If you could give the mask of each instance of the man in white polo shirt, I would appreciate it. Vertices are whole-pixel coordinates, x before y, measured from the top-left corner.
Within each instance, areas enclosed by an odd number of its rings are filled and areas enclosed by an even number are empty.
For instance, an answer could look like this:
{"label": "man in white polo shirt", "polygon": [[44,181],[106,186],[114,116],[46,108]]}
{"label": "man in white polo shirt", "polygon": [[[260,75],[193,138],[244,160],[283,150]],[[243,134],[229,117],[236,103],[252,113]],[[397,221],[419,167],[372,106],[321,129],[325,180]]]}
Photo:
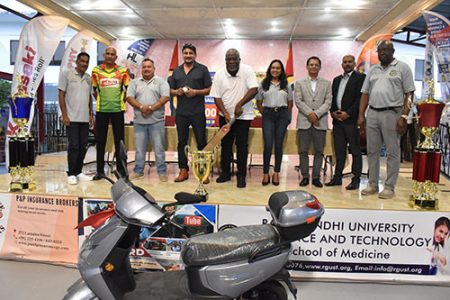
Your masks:
{"label": "man in white polo shirt", "polygon": [[165,136],[165,125],[164,106],[169,101],[170,93],[170,88],[168,82],[160,77],[155,76],[155,70],[154,63],[150,58],[145,58],[142,62],[142,78],[133,79],[128,88],[126,100],[134,107],[134,130],[136,150],[134,173],[130,178],[135,179],[143,176],[148,140],[150,139],[155,155],[156,166],[160,182],[167,182],[167,168],[165,160],[165,149],[166,145]]}
{"label": "man in white polo shirt", "polygon": [[58,86],[59,92],[59,102],[62,115],[63,124],[67,127],[68,147],[68,184],[76,184],[80,181],[89,181],[93,178],[82,173],[83,161],[86,153],[89,131],[89,126],[93,124],[92,100],[91,93],[91,80],[90,75],[86,73],[89,63],[89,54],[82,52],[77,56],[75,69],[70,69],[61,73]]}
{"label": "man in white polo shirt", "polygon": [[[369,182],[367,188],[361,191],[362,195],[369,195],[378,193],[378,186],[380,167],[380,154],[382,145],[386,144],[387,156],[387,175],[383,191],[377,196],[382,199],[389,199],[394,197],[395,186],[398,178],[400,166],[400,137],[406,132],[407,122],[407,117],[409,113],[409,100],[415,89],[412,72],[408,65],[394,58],[395,49],[391,41],[382,41],[377,48],[378,56],[380,63],[371,67],[362,86],[358,120],[358,126],[366,125],[367,145],[367,154],[369,170]],[[368,106],[367,119],[366,121],[365,113]]]}
{"label": "man in white polo shirt", "polygon": [[215,98],[215,102],[219,110],[219,122],[221,127],[234,118],[236,119],[229,132],[222,140],[221,165],[221,173],[215,182],[220,183],[231,180],[231,174],[230,167],[232,156],[232,147],[234,142],[236,143],[237,155],[237,188],[243,188],[247,185],[245,180],[246,174],[248,150],[248,137],[250,124],[254,117],[253,112],[253,104],[251,101],[257,93],[258,85],[254,70],[249,66],[244,64],[240,64],[240,53],[235,49],[229,49],[226,53],[225,59],[226,67],[220,70],[215,74],[210,95]]}

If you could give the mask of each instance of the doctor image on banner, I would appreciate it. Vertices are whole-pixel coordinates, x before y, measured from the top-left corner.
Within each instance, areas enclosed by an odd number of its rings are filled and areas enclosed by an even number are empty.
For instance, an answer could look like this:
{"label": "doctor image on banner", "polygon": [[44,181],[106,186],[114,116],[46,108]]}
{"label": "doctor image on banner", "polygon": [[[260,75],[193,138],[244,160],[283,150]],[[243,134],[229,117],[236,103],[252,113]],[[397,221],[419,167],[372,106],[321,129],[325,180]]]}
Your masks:
{"label": "doctor image on banner", "polygon": [[450,265],[449,267],[450,259],[450,244],[449,236],[450,226],[450,220],[444,216],[437,219],[435,223],[434,229],[433,236],[432,248],[427,248],[427,250],[431,252],[432,255],[429,273],[429,275],[450,275]]}

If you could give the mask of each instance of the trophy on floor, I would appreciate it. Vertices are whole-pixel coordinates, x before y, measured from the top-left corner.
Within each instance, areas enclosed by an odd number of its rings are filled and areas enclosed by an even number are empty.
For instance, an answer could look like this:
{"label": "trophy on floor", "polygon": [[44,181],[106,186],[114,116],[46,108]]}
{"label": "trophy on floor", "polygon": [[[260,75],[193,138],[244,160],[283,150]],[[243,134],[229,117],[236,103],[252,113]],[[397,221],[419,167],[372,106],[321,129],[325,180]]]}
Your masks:
{"label": "trophy on floor", "polygon": [[438,208],[438,200],[436,196],[438,190],[437,186],[439,182],[441,158],[441,153],[439,145],[433,141],[433,136],[439,128],[441,116],[445,104],[437,101],[433,98],[433,81],[427,81],[430,92],[427,99],[418,103],[417,106],[419,117],[419,125],[421,132],[425,137],[423,142],[418,144],[413,153],[413,193],[411,197],[411,201],[415,208],[432,210]]}
{"label": "trophy on floor", "polygon": [[207,180],[210,174],[212,166],[215,162],[216,152],[217,147],[213,151],[207,150],[193,150],[188,146],[185,147],[186,157],[190,154],[191,158],[191,162],[194,176],[199,182],[198,186],[194,193],[196,195],[207,198],[208,193],[203,184],[205,180]]}
{"label": "trophy on floor", "polygon": [[11,192],[20,192],[27,189],[31,190],[35,189],[36,185],[32,178],[34,162],[34,139],[26,129],[25,127],[29,121],[32,104],[34,99],[24,92],[23,84],[18,74],[17,78],[18,82],[18,92],[9,98],[9,102],[11,114],[14,121],[18,126],[18,129],[13,136],[10,136],[8,144],[9,150],[9,171],[11,176],[10,189]]}

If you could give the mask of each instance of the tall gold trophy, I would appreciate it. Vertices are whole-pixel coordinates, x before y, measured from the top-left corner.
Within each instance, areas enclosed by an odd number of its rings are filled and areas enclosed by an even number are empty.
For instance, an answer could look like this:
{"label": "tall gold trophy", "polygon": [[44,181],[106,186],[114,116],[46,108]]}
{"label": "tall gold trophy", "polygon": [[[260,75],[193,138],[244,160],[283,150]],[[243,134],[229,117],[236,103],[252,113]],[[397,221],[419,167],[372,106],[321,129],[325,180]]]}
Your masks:
{"label": "tall gold trophy", "polygon": [[430,92],[426,100],[419,102],[417,105],[419,116],[419,125],[421,132],[425,137],[423,142],[418,144],[413,153],[413,193],[411,196],[411,204],[418,209],[425,209],[429,210],[438,209],[438,200],[436,196],[438,189],[441,159],[441,153],[439,145],[433,141],[432,137],[438,130],[442,112],[445,104],[437,101],[433,98],[434,89],[433,86],[433,81],[427,81]]}
{"label": "tall gold trophy", "polygon": [[8,144],[9,150],[9,171],[11,176],[10,189],[11,192],[20,192],[27,189],[30,190],[35,190],[36,184],[32,178],[34,162],[34,139],[29,132],[25,128],[30,118],[32,103],[35,100],[24,92],[23,84],[20,79],[20,75],[17,76],[18,84],[18,92],[13,95],[8,99],[13,120],[18,125],[18,129],[13,136],[10,136]]}
{"label": "tall gold trophy", "polygon": [[190,154],[192,167],[194,176],[199,182],[198,186],[194,193],[196,195],[207,198],[208,193],[205,188],[203,182],[209,177],[211,170],[212,166],[215,162],[217,148],[214,148],[214,150],[192,150],[190,146],[186,146],[185,149],[186,157]]}

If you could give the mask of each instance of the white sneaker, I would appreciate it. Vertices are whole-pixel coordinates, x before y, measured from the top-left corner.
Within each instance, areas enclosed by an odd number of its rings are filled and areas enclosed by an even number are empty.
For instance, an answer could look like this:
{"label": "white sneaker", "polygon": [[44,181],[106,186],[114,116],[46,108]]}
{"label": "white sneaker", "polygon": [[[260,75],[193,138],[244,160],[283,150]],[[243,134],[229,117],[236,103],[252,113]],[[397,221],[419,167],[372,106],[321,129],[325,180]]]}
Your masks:
{"label": "white sneaker", "polygon": [[78,182],[77,177],[73,175],[72,176],[68,176],[68,180],[67,178],[68,184],[72,185],[76,185]]}
{"label": "white sneaker", "polygon": [[79,181],[84,181],[82,182],[88,181],[92,181],[93,177],[91,176],[89,176],[83,173],[81,173],[77,175],[78,182]]}

